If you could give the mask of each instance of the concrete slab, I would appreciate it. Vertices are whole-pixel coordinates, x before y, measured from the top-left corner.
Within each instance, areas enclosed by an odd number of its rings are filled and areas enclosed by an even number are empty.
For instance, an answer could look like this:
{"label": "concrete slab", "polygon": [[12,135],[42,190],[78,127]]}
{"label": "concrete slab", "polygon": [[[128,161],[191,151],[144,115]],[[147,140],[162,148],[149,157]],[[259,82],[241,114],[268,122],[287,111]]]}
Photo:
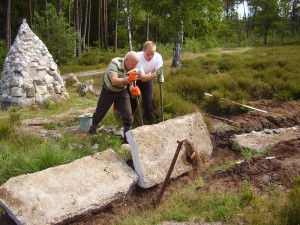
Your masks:
{"label": "concrete slab", "polygon": [[72,218],[90,212],[100,210],[115,201],[120,201],[130,192],[132,187],[137,183],[138,176],[112,149],[107,149],[106,151],[82,158],[67,164],[51,168],[35,173],[18,176],[10,179],[0,187],[0,204],[17,224],[40,225],[56,224],[68,221]]}
{"label": "concrete slab", "polygon": [[254,131],[250,133],[246,133],[238,135],[234,135],[231,139],[232,143],[238,147],[239,148],[244,148],[258,152],[265,150],[273,146],[281,141],[286,141],[294,139],[300,138],[300,128],[299,126],[295,126],[293,127],[286,128],[272,129],[265,129],[261,131],[257,132]]}
{"label": "concrete slab", "polygon": [[[210,156],[213,148],[208,130],[201,114],[198,112],[195,113],[172,119],[157,124],[141,126],[127,132],[126,136],[130,146],[134,167],[136,172],[139,176],[138,185],[143,188],[149,188],[164,181],[178,145],[177,141],[179,140],[186,139],[193,144],[195,150],[205,156]],[[193,166],[185,161],[185,155],[184,146],[183,146],[172,173],[171,178],[177,177],[191,170]]]}

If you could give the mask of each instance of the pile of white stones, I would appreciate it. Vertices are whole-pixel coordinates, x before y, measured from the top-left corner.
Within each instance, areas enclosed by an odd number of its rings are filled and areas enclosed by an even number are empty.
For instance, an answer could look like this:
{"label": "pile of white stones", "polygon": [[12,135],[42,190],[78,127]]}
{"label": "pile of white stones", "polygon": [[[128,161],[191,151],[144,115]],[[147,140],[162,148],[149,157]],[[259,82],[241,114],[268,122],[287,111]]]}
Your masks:
{"label": "pile of white stones", "polygon": [[40,40],[38,36],[33,33],[24,19],[20,27],[16,38],[7,55],[3,66],[3,70],[0,81],[0,101],[2,109],[8,109],[12,106],[17,106],[21,108],[26,108],[32,106],[38,105],[43,107],[48,100],[52,101],[56,103],[70,98],[65,88],[64,82],[61,76],[56,64],[44,43]]}

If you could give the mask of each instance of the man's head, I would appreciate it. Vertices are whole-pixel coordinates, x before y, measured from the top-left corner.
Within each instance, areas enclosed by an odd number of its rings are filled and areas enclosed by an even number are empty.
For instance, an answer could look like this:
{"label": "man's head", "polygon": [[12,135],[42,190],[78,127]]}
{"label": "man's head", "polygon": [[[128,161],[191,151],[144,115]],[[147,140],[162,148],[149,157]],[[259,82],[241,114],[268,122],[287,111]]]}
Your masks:
{"label": "man's head", "polygon": [[143,47],[144,57],[146,60],[147,61],[151,61],[156,51],[156,44],[152,41],[148,41],[144,43]]}
{"label": "man's head", "polygon": [[127,71],[130,70],[131,70],[136,67],[139,62],[139,56],[135,51],[132,51],[128,52],[125,56],[125,60],[124,58],[125,63],[125,67]]}

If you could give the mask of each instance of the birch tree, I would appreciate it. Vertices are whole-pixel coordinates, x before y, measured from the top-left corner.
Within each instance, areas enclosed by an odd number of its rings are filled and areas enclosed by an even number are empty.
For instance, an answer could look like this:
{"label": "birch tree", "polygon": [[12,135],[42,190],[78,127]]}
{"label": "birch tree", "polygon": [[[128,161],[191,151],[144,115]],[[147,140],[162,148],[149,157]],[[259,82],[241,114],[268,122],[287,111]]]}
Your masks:
{"label": "birch tree", "polygon": [[6,6],[6,40],[7,48],[9,49],[11,45],[11,0],[6,0],[7,5]]}
{"label": "birch tree", "polygon": [[118,35],[118,12],[119,8],[118,6],[119,0],[115,0],[116,7],[115,14],[115,36],[114,49],[114,53],[118,52],[117,51]]}
{"label": "birch tree", "polygon": [[127,0],[127,23],[128,39],[128,43],[129,51],[133,50],[132,49],[132,41],[131,26],[131,19],[130,0]]}
{"label": "birch tree", "polygon": [[57,13],[60,14],[62,13],[62,0],[57,0]]}
{"label": "birch tree", "polygon": [[87,26],[88,20],[89,4],[89,0],[86,0],[85,11],[84,27],[83,31],[82,40],[83,40],[82,43],[82,47],[83,51],[85,50],[86,46],[86,40]]}
{"label": "birch tree", "polygon": [[80,32],[79,15],[79,0],[74,0],[74,14],[75,26],[75,30],[77,34],[76,35],[76,55],[78,58],[81,54],[81,50],[80,37]]}

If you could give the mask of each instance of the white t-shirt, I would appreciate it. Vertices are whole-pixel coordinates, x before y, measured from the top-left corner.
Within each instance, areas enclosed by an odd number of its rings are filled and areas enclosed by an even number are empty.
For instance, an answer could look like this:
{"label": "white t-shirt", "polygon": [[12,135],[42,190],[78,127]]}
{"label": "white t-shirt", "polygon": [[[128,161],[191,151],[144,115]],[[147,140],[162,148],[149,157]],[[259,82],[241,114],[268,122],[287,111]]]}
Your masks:
{"label": "white t-shirt", "polygon": [[137,66],[139,72],[140,71],[144,71],[145,74],[147,74],[154,70],[155,69],[157,69],[163,66],[163,61],[162,57],[159,53],[155,52],[153,58],[152,57],[151,61],[146,61],[145,57],[144,56],[144,52],[142,51],[136,53],[139,55],[139,62]]}

